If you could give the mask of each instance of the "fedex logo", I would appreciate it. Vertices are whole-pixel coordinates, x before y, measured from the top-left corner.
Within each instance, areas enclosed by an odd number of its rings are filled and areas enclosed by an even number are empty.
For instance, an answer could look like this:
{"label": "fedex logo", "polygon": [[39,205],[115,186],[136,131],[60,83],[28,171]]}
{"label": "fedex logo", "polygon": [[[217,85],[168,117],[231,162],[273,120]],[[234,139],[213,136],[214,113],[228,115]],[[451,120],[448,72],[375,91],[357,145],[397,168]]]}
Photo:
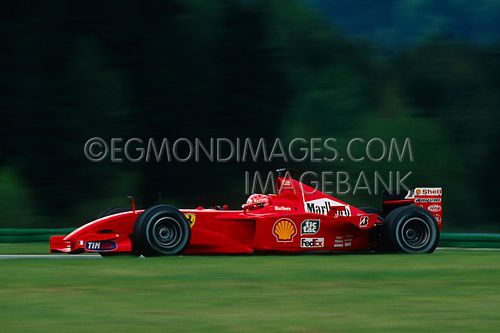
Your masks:
{"label": "fedex logo", "polygon": [[301,242],[300,244],[301,248],[323,248],[324,246],[324,238],[301,238]]}

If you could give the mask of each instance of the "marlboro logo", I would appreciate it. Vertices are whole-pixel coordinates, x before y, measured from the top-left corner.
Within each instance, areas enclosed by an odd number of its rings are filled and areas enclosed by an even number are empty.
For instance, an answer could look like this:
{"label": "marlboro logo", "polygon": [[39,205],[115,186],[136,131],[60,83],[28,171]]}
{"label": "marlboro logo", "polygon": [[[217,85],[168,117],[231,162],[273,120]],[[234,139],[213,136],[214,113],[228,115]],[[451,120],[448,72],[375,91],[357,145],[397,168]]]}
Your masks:
{"label": "marlboro logo", "polygon": [[343,216],[351,216],[351,211],[349,206],[340,204],[339,203],[327,198],[321,198],[323,199],[318,199],[310,201],[305,202],[305,210],[310,213],[320,214],[323,215],[327,215],[333,206],[337,207],[337,211],[334,217]]}

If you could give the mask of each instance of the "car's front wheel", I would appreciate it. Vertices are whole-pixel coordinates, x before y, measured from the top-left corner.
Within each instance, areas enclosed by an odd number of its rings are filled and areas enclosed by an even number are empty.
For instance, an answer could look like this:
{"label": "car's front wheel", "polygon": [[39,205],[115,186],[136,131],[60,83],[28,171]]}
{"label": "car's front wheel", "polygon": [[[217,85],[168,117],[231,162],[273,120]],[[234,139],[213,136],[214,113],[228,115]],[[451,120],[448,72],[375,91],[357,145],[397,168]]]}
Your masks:
{"label": "car's front wheel", "polygon": [[190,228],[189,223],[185,217],[179,210],[174,207],[166,205],[157,205],[145,210],[138,218],[134,226],[133,236],[134,246],[137,250],[145,256],[170,255],[176,255],[182,253],[188,245],[190,240]]}

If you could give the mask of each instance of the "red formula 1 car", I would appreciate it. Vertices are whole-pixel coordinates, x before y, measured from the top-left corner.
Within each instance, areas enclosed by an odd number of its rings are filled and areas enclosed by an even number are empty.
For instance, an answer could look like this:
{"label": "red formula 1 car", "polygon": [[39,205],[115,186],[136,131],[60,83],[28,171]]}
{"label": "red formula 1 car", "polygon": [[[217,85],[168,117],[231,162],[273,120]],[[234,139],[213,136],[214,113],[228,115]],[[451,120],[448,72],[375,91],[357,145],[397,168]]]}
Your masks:
{"label": "red formula 1 car", "polygon": [[146,256],[188,254],[244,254],[282,252],[288,253],[362,251],[380,250],[413,253],[432,253],[437,246],[442,225],[442,188],[418,188],[401,197],[384,196],[383,211],[372,208],[357,208],[314,189],[291,178],[288,172],[280,171],[276,181],[277,194],[266,195],[260,194],[251,195],[241,210],[217,209],[179,209],[166,205],[159,205],[143,210],[136,210],[133,201],[131,209],[115,208],[102,213],[99,218],[82,226],[66,236],[53,236],[50,240],[50,251],[68,253],[94,252],[104,255],[129,254]]}

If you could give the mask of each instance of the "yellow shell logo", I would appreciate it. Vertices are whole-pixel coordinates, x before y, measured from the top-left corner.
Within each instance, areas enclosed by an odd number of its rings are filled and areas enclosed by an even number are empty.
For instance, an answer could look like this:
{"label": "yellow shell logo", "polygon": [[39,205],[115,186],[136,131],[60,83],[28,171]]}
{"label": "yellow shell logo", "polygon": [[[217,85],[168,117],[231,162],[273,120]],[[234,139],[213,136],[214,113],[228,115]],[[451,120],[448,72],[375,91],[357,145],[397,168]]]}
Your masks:
{"label": "yellow shell logo", "polygon": [[273,233],[276,238],[277,242],[292,242],[294,237],[297,232],[297,229],[295,225],[292,220],[286,219],[281,219],[277,221],[276,221],[273,227]]}

